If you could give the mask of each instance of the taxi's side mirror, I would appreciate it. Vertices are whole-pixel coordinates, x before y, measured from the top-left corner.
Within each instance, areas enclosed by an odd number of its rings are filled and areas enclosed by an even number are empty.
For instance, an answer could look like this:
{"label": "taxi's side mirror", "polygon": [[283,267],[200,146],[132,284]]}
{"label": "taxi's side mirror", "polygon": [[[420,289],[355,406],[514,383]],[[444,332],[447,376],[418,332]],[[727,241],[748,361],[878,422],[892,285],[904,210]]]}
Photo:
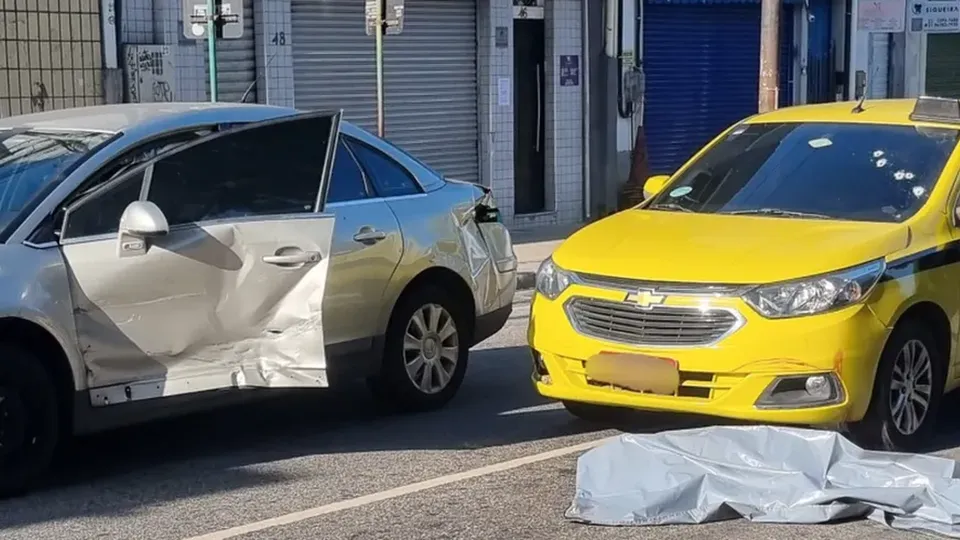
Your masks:
{"label": "taxi's side mirror", "polygon": [[648,199],[660,192],[666,184],[670,177],[669,175],[656,175],[648,178],[644,185],[643,190],[644,198]]}

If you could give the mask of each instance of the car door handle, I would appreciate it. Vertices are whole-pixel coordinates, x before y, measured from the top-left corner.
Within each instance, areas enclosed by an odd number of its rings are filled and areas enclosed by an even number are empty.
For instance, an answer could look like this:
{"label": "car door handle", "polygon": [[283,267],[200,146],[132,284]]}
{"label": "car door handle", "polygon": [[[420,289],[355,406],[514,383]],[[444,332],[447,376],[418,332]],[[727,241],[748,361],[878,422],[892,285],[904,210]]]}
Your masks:
{"label": "car door handle", "polygon": [[354,241],[359,242],[376,242],[385,239],[387,235],[384,231],[368,228],[363,228],[353,236]]}
{"label": "car door handle", "polygon": [[315,251],[307,251],[281,255],[269,255],[261,257],[264,263],[276,265],[292,265],[314,263],[320,261],[320,253]]}

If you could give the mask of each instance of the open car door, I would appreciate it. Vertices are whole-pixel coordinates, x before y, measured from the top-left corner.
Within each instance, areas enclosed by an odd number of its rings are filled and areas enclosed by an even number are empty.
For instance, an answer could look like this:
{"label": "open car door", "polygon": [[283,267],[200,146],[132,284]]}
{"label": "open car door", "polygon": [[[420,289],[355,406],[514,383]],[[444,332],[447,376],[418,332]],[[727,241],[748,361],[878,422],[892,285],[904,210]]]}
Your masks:
{"label": "open car door", "polygon": [[59,239],[68,270],[80,347],[87,370],[91,402],[97,406],[231,387],[322,387],[327,385],[322,307],[335,219],[322,211],[342,112],[337,111],[296,115],[242,126],[200,138],[132,169],[71,204],[66,210]]}

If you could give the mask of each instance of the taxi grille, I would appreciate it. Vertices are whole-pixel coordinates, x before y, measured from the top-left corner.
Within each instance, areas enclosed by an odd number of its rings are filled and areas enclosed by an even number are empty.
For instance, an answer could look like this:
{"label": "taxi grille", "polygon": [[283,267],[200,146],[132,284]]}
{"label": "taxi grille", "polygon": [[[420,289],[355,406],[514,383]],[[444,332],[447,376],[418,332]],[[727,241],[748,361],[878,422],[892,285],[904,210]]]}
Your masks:
{"label": "taxi grille", "polygon": [[721,309],[669,306],[656,306],[650,309],[642,309],[631,303],[580,297],[576,297],[567,302],[566,309],[568,318],[575,329],[582,334],[590,337],[634,345],[673,346],[693,346],[710,344],[718,340],[737,326],[739,319],[734,313]]}

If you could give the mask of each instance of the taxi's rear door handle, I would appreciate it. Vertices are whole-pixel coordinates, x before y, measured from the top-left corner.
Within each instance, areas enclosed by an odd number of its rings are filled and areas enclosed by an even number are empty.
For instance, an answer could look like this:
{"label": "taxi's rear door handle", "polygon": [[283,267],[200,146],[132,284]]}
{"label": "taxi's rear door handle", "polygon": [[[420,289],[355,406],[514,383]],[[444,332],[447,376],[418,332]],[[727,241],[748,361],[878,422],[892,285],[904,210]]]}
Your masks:
{"label": "taxi's rear door handle", "polygon": [[367,227],[362,227],[353,237],[354,241],[362,243],[373,242],[377,242],[386,238],[386,232]]}

